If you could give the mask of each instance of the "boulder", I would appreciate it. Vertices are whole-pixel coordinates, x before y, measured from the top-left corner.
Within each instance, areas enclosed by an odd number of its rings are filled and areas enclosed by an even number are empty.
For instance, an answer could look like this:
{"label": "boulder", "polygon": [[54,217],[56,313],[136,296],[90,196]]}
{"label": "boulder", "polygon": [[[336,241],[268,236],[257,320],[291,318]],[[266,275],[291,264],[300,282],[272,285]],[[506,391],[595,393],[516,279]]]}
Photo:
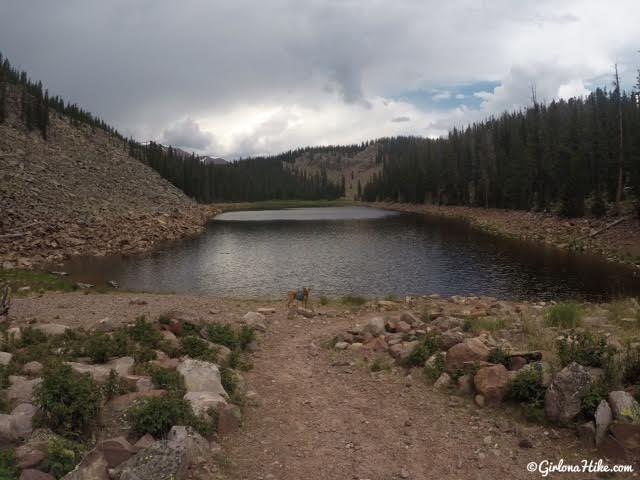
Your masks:
{"label": "boulder", "polygon": [[404,322],[414,327],[418,325],[423,324],[422,323],[413,313],[408,311],[405,311],[401,313],[400,317],[400,321]]}
{"label": "boulder", "polygon": [[435,328],[443,332],[457,327],[462,328],[464,324],[464,320],[457,318],[449,316],[443,316],[431,321],[430,325]]}
{"label": "boulder", "polygon": [[244,324],[257,330],[257,331],[266,332],[265,316],[263,314],[256,312],[249,312],[243,316],[242,321]]}
{"label": "boulder", "polygon": [[439,336],[440,344],[443,350],[448,350],[455,345],[464,341],[465,337],[464,333],[458,330],[448,330],[444,332]]}
{"label": "boulder", "polygon": [[89,374],[92,378],[94,380],[99,383],[103,383],[107,381],[110,371],[111,370],[104,365],[91,365],[83,363],[77,362],[65,362],[66,365],[70,366],[73,371],[78,374]]}
{"label": "boulder", "polygon": [[0,365],[7,366],[10,362],[13,357],[14,356],[10,353],[6,352],[0,352]]}
{"label": "boulder", "polygon": [[487,402],[501,402],[504,398],[510,378],[509,371],[501,364],[480,368],[474,377],[474,385],[478,393],[482,394]]}
{"label": "boulder", "polygon": [[104,411],[112,414],[125,411],[135,402],[145,398],[156,397],[164,395],[167,392],[164,390],[158,389],[144,392],[133,392],[117,396],[108,401],[105,405]]}
{"label": "boulder", "polygon": [[416,346],[418,346],[420,342],[418,341],[412,341],[408,342],[403,342],[393,345],[389,348],[389,352],[392,357],[399,361],[402,361],[408,357],[412,353]]}
{"label": "boulder", "polygon": [[470,374],[465,374],[458,377],[457,381],[457,385],[458,393],[462,395],[471,395],[474,391],[473,376]]}
{"label": "boulder", "polygon": [[218,434],[223,435],[233,432],[240,428],[241,418],[241,412],[238,406],[231,404],[227,404],[218,409],[218,426],[217,430]]}
{"label": "boulder", "polygon": [[13,419],[11,415],[7,414],[0,414],[0,448],[7,448],[18,440],[18,436],[15,430]]}
{"label": "boulder", "polygon": [[[94,449],[89,452],[75,468],[70,472],[63,476],[61,480],[111,480],[107,470],[107,462],[100,451],[98,449]],[[158,479],[163,477],[157,477]]]}
{"label": "boulder", "polygon": [[23,365],[21,372],[26,375],[31,376],[36,376],[40,375],[43,369],[43,365],[37,361],[32,361]]}
{"label": "boulder", "polygon": [[633,396],[627,392],[623,391],[613,391],[609,393],[608,399],[614,419],[619,422],[634,423],[640,423],[640,406]]}
{"label": "boulder", "polygon": [[99,442],[96,448],[102,455],[107,464],[107,468],[114,468],[130,458],[136,453],[136,449],[123,437],[116,437]]}
{"label": "boulder", "polygon": [[519,356],[511,356],[509,359],[509,370],[513,371],[517,371],[523,368],[528,363],[525,357]]}
{"label": "boulder", "polygon": [[574,362],[561,370],[553,379],[545,395],[545,412],[547,417],[550,421],[562,424],[566,424],[573,420],[579,413],[581,409],[581,399],[583,395],[587,393],[591,384],[591,376],[586,368]]}
{"label": "boulder", "polygon": [[226,398],[228,396],[221,383],[221,378],[218,366],[212,363],[200,360],[187,358],[179,365],[177,369],[183,376],[185,381],[185,385],[188,392],[205,392],[216,393]]}
{"label": "boulder", "polygon": [[441,389],[445,389],[449,387],[451,384],[452,380],[448,373],[444,372],[440,376],[434,383],[434,387]]}
{"label": "boulder", "polygon": [[455,345],[448,350],[445,361],[445,366],[448,371],[453,371],[464,368],[465,362],[480,362],[487,361],[490,351],[479,338],[469,338]]}
{"label": "boulder", "polygon": [[105,333],[113,331],[116,327],[116,321],[109,317],[106,317],[101,319],[95,324],[94,329],[96,331]]}
{"label": "boulder", "polygon": [[18,467],[22,470],[36,467],[46,458],[46,454],[42,451],[34,449],[32,449],[25,453],[24,453],[19,459],[16,452],[16,459]]}
{"label": "boulder", "polygon": [[40,378],[31,379],[21,376],[9,376],[10,385],[6,392],[7,399],[11,405],[17,405],[23,403],[29,403],[32,401],[34,388],[43,380]]}
{"label": "boulder", "polygon": [[37,408],[33,405],[29,403],[22,403],[13,409],[11,413],[14,431],[19,438],[27,438],[33,431],[33,420],[37,412]]}
{"label": "boulder", "polygon": [[136,391],[141,392],[146,392],[150,391],[154,389],[154,385],[153,382],[150,377],[144,376],[139,378],[135,381],[135,385]]}
{"label": "boulder", "polygon": [[612,411],[609,404],[606,400],[602,400],[599,404],[594,415],[596,432],[595,430],[595,442],[596,446],[600,446],[599,445],[606,434],[613,419]]}
{"label": "boulder", "polygon": [[611,433],[620,444],[627,450],[633,451],[637,453],[640,452],[640,425],[634,424],[614,422],[611,426]]}
{"label": "boulder", "polygon": [[22,471],[19,480],[55,480],[55,477],[48,473],[43,472],[35,469],[30,468]]}
{"label": "boulder", "polygon": [[191,427],[185,426],[173,426],[167,436],[167,438],[172,446],[179,448],[184,448],[187,454],[189,464],[200,463],[206,461],[206,457],[210,457],[210,443]]}
{"label": "boulder", "polygon": [[168,330],[161,330],[161,334],[164,340],[169,344],[173,346],[179,346],[180,342],[174,333]]}
{"label": "boulder", "polygon": [[117,358],[110,361],[105,364],[108,370],[115,370],[118,375],[122,377],[129,375],[135,363],[134,357],[120,357],[122,358]]}
{"label": "boulder", "polygon": [[383,317],[377,316],[368,320],[366,324],[364,325],[363,332],[371,333],[375,337],[382,335],[385,331],[385,321]]}
{"label": "boulder", "polygon": [[208,414],[209,409],[213,408],[217,412],[220,406],[227,403],[226,398],[217,393],[209,392],[187,392],[183,398],[189,402],[195,415],[200,416],[204,416]]}
{"label": "boulder", "polygon": [[186,476],[189,465],[189,457],[186,446],[167,440],[155,441],[152,445],[140,451],[111,471],[111,477],[115,480],[158,480],[162,479],[183,480]]}
{"label": "boulder", "polygon": [[137,441],[134,445],[134,449],[135,447],[137,451],[147,448],[152,445],[155,441],[154,437],[150,434],[147,433],[139,439]]}

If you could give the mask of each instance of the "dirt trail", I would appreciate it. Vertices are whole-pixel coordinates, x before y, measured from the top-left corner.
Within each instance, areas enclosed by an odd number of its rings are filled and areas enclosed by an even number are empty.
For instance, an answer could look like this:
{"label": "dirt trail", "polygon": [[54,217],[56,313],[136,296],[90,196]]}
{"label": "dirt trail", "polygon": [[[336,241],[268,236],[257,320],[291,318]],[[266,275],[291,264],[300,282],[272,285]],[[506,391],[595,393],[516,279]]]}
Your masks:
{"label": "dirt trail", "polygon": [[[559,432],[562,437],[549,441],[548,436],[558,436],[558,432],[522,424],[489,409],[480,410],[468,400],[436,392],[422,380],[417,372],[411,377],[405,377],[397,371],[372,375],[362,363],[353,364],[353,357],[323,348],[321,343],[350,324],[346,318],[289,320],[276,317],[272,321],[260,352],[255,357],[253,370],[246,375],[250,386],[259,393],[259,405],[246,408],[243,428],[224,442],[228,463],[226,471],[228,478],[293,480],[308,479],[366,479],[375,480],[399,478],[420,479],[462,478],[467,479],[535,478],[525,470],[529,461],[546,459],[575,458],[561,452],[575,451],[566,433]],[[525,437],[533,443],[533,449],[522,449],[517,444]]]}

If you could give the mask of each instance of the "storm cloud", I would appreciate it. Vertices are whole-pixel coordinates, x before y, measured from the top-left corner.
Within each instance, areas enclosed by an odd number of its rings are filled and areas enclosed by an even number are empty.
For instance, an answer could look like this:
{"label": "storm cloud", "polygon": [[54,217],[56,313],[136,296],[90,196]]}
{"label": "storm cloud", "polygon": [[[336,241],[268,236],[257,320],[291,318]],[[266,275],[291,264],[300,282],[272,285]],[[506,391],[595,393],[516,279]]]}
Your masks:
{"label": "storm cloud", "polygon": [[[141,141],[158,140],[211,155],[230,157],[272,153],[309,144],[360,142],[375,137],[403,134],[438,136],[453,126],[460,126],[506,109],[518,108],[529,103],[533,84],[540,100],[584,94],[599,85],[610,85],[614,62],[619,64],[626,87],[632,86],[640,56],[636,52],[640,45],[635,0],[618,0],[615,7],[596,0],[536,1],[484,0],[418,1],[346,0],[342,1],[276,0],[269,1],[165,0],[60,0],[0,0],[0,51],[55,93],[79,104]],[[403,100],[408,92],[424,92],[423,102]],[[496,86],[486,91],[487,81]]]}

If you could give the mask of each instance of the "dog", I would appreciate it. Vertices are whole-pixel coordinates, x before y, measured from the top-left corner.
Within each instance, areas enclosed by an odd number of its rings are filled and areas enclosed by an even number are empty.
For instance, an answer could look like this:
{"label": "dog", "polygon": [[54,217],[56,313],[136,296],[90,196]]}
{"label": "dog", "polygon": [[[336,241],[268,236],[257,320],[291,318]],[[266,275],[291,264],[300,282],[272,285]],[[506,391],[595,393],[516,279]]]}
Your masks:
{"label": "dog", "polygon": [[302,303],[306,310],[309,297],[311,290],[312,289],[307,287],[303,287],[295,291],[289,291],[287,294],[287,308],[290,308],[291,304],[296,300]]}

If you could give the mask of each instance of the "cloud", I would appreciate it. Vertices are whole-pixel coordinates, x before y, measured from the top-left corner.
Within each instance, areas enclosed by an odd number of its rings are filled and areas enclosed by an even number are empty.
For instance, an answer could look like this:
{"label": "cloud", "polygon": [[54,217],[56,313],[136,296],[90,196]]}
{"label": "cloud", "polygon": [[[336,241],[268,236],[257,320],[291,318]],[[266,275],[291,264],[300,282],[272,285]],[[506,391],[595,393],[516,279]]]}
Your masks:
{"label": "cloud", "polygon": [[188,117],[166,128],[162,135],[162,143],[169,144],[190,151],[194,150],[200,152],[204,152],[211,148],[215,143],[215,139],[212,133],[208,132],[202,131],[198,123]]}
{"label": "cloud", "polygon": [[407,116],[398,116],[400,117],[395,117],[391,119],[391,122],[398,123],[411,121],[411,118]]}
{"label": "cloud", "polygon": [[[171,0],[71,0],[63,2],[40,0],[0,0],[0,46],[11,61],[45,83],[49,90],[79,104],[108,121],[124,133],[143,140],[175,138],[189,148],[207,148],[212,154],[228,157],[253,150],[273,153],[306,144],[354,142],[397,133],[412,133],[432,136],[506,109],[518,108],[529,103],[531,83],[536,85],[540,100],[585,93],[601,83],[610,84],[613,64],[619,63],[624,85],[632,86],[640,59],[636,51],[640,42],[635,0],[618,0],[615,8],[598,0],[537,0],[476,2],[467,0],[398,0],[392,4],[378,1],[252,0],[188,0],[178,3]],[[430,104],[396,100],[407,91],[428,92]],[[492,85],[462,92],[472,108],[460,107],[460,85]],[[392,121],[407,116],[407,122]]]}

